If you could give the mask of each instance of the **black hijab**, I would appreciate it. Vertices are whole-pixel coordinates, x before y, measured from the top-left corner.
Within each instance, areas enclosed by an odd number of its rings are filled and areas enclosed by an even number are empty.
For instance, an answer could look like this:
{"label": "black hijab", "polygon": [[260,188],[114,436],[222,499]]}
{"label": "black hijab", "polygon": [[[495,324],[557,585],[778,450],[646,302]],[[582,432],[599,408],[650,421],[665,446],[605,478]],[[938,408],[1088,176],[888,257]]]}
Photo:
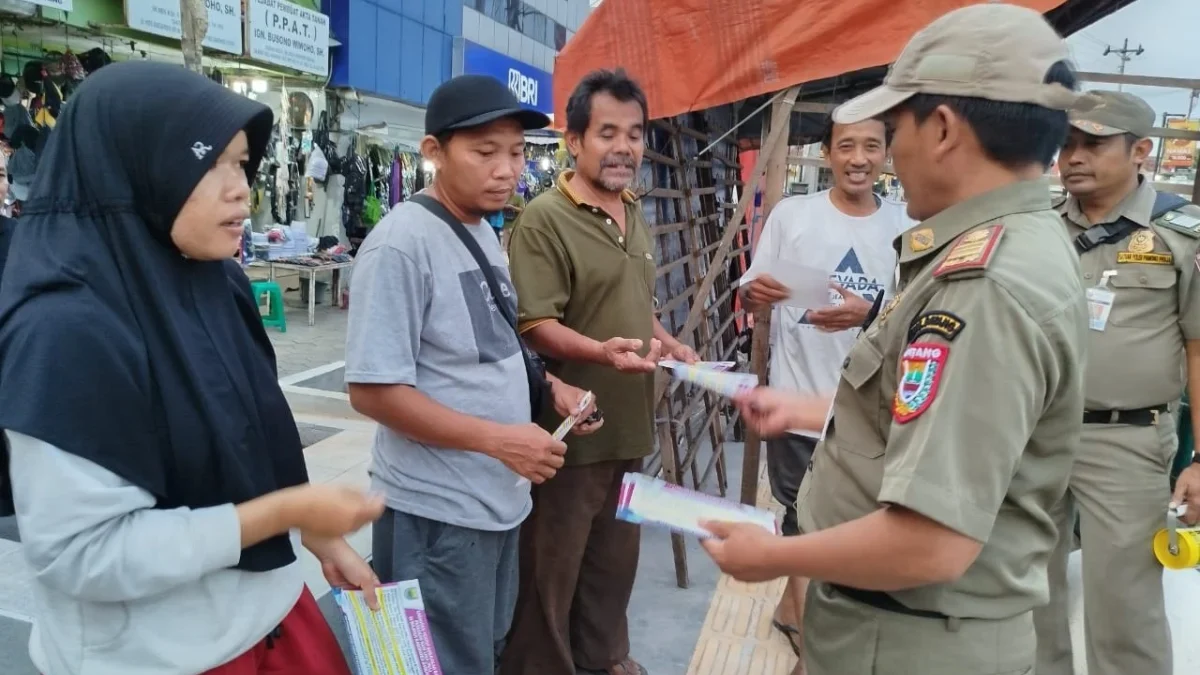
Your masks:
{"label": "black hijab", "polygon": [[[157,497],[157,508],[200,507],[242,502],[307,480],[299,436],[276,376],[273,353],[242,269],[233,261],[189,261],[170,241],[171,226],[189,196],[239,130],[247,133],[251,157],[245,172],[252,178],[268,144],[272,121],[271,110],[178,66],[141,61],[107,66],[86,79],[67,103],[41,161],[13,240],[0,290],[0,427],[34,437],[101,466]],[[286,534],[243,550],[238,568],[255,572],[278,568],[296,559]],[[11,493],[1,499],[11,510]]]}

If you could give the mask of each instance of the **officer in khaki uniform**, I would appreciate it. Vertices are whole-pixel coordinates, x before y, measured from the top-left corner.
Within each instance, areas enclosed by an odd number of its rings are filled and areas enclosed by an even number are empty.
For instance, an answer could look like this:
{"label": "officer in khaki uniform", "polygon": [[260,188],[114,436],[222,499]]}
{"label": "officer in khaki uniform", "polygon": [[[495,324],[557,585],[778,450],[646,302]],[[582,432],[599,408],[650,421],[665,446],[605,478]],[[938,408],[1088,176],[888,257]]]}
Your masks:
{"label": "officer in khaki uniform", "polygon": [[[1172,653],[1162,585],[1162,569],[1150,550],[1154,532],[1162,527],[1170,496],[1170,473],[1177,449],[1175,412],[1186,383],[1185,347],[1195,351],[1200,339],[1200,276],[1196,270],[1200,236],[1200,209],[1173,195],[1158,194],[1138,170],[1151,151],[1150,135],[1157,115],[1144,101],[1126,92],[1093,92],[1099,104],[1087,112],[1072,114],[1072,132],[1060,156],[1060,172],[1069,195],[1056,206],[1078,251],[1091,314],[1083,434],[1068,493],[1054,514],[1061,536],[1050,566],[1051,604],[1037,612],[1038,675],[1073,675],[1073,657],[1068,625],[1067,556],[1072,547],[1075,506],[1080,516],[1088,674],[1093,675],[1172,675]],[[1200,392],[1191,390],[1193,400],[1200,400]]]}
{"label": "officer in khaki uniform", "polygon": [[[1052,206],[1049,186],[1042,176],[1067,131],[1066,109],[1077,101],[1074,84],[1065,44],[1038,12],[1009,5],[986,4],[951,12],[914,37],[896,62],[882,87],[835,110],[834,121],[846,124],[885,114],[894,125],[893,158],[908,198],[910,216],[921,222],[898,238],[900,287],[896,297],[869,322],[844,364],[831,415],[798,498],[800,537],[774,537],[752,526],[706,524],[718,537],[703,544],[724,571],[747,581],[796,574],[814,579],[805,610],[806,675],[984,675],[1032,673],[1036,651],[1032,610],[1047,601],[1046,568],[1057,534],[1049,512],[1064,494],[1082,423],[1087,308],[1077,258]],[[821,426],[822,403],[760,388],[740,402],[747,419],[768,435],[796,425]],[[978,119],[1025,120],[999,133],[981,127]]]}

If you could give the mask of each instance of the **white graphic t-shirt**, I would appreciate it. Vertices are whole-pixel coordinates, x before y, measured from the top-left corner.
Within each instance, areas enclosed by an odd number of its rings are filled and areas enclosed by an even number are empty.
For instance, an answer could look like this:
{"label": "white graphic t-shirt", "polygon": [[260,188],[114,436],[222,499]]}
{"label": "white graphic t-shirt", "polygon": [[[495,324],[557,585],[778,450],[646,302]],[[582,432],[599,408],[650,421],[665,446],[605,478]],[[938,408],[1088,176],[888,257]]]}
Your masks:
{"label": "white graphic t-shirt", "polygon": [[[887,299],[894,293],[897,261],[893,240],[913,224],[906,214],[904,204],[883,199],[876,213],[865,217],[850,216],[836,209],[827,190],[812,195],[796,196],[781,200],[768,217],[754,251],[753,261],[745,276],[752,279],[757,273],[756,266],[781,255],[797,263],[829,271],[831,281],[872,303],[882,293]],[[831,333],[823,332],[807,320],[808,310],[776,305],[772,314],[771,335],[772,351],[769,372],[771,386],[804,394],[831,395],[835,392],[842,363],[861,331],[856,329]],[[830,305],[842,304],[841,295],[830,289]],[[819,437],[819,432],[795,431],[800,435]]]}

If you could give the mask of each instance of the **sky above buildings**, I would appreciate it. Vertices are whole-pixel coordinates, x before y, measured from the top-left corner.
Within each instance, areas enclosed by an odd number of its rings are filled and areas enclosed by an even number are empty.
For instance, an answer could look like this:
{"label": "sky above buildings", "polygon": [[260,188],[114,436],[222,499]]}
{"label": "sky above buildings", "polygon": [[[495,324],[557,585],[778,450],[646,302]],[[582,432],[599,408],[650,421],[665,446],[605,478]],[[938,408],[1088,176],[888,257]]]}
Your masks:
{"label": "sky above buildings", "polygon": [[[1195,38],[1200,24],[1200,0],[1137,0],[1132,4],[1070,37],[1068,41],[1078,68],[1082,71],[1117,73],[1120,62],[1116,55],[1104,56],[1105,46],[1120,48],[1128,37],[1131,49],[1141,44],[1145,50],[1142,55],[1133,57],[1126,65],[1126,74],[1200,79],[1200,46]],[[1128,87],[1124,89],[1143,98],[1159,113],[1184,114],[1188,112],[1191,95],[1187,90],[1153,87]],[[1085,83],[1086,88],[1115,89],[1115,85]],[[1196,103],[1192,117],[1200,116],[1200,102]]]}

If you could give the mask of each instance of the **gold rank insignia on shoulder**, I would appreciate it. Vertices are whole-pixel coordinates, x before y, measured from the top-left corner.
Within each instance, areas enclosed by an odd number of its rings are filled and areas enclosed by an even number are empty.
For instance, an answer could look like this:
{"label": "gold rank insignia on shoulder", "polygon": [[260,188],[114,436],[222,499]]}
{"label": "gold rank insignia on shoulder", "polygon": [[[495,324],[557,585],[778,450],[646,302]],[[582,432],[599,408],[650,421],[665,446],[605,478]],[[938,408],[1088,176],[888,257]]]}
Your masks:
{"label": "gold rank insignia on shoulder", "polygon": [[1177,211],[1169,213],[1162,217],[1161,221],[1174,229],[1193,232],[1200,231],[1200,218],[1184,213]]}
{"label": "gold rank insignia on shoulder", "polygon": [[909,236],[909,244],[912,251],[918,253],[928,250],[933,247],[935,240],[934,231],[928,227],[911,232]]}
{"label": "gold rank insignia on shoulder", "polygon": [[986,269],[1004,232],[1004,225],[999,223],[972,231],[964,235],[955,243],[946,256],[933,271],[933,277],[940,277],[961,271]]}

